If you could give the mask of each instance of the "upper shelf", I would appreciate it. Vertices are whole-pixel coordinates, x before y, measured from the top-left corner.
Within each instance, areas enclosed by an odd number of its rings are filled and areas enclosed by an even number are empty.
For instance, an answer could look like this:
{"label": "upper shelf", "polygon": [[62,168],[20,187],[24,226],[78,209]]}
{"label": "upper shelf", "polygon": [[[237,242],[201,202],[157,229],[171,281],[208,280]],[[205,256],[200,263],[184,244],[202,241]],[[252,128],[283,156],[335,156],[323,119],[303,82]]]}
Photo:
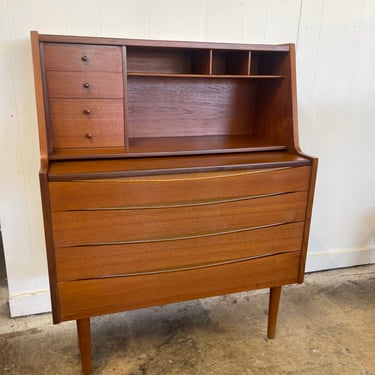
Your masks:
{"label": "upper shelf", "polygon": [[284,75],[245,75],[223,74],[202,74],[170,73],[148,72],[128,72],[127,76],[142,77],[161,77],[184,78],[223,78],[256,79],[281,79],[285,77]]}
{"label": "upper shelf", "polygon": [[264,51],[240,50],[191,49],[180,49],[140,47],[128,47],[126,49],[126,71],[129,76],[189,77],[219,78],[223,77],[230,78],[282,78],[285,73],[282,68],[283,62],[288,56],[287,52],[283,51],[274,52]]}
{"label": "upper shelf", "polygon": [[104,148],[84,149],[80,148],[72,149],[55,149],[53,155],[50,156],[51,160],[71,159],[85,159],[110,157],[114,158],[148,156],[185,155],[216,154],[221,154],[234,152],[239,153],[243,153],[255,151],[283,151],[287,150],[287,146],[282,144],[274,144],[265,140],[253,139],[249,136],[244,135],[238,136],[226,136],[174,137],[134,137],[129,139],[129,147],[126,151],[124,148]]}

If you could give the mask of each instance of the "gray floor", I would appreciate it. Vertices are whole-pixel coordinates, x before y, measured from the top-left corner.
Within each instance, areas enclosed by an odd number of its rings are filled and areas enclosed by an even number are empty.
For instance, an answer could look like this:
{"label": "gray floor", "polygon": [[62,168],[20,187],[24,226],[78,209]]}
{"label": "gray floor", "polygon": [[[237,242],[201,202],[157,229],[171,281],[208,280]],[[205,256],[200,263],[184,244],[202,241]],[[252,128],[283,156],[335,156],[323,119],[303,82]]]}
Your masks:
{"label": "gray floor", "polygon": [[[238,294],[94,318],[92,322],[93,358],[93,374],[149,375],[182,374],[190,375],[295,374],[375,374],[375,265],[309,274],[303,285],[284,288],[281,301],[277,334],[274,340],[266,340],[268,293],[263,292]],[[46,314],[14,319],[9,318],[6,283],[0,283],[0,374],[54,374],[81,374],[74,321],[52,326],[50,314]]]}

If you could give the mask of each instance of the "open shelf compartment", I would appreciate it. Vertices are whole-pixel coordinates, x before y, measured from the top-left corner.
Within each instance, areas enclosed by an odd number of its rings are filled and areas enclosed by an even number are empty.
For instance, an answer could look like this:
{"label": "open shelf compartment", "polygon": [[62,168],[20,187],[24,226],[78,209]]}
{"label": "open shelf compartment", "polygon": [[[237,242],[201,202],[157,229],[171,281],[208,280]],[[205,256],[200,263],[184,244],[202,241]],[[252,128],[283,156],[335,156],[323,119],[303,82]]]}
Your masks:
{"label": "open shelf compartment", "polygon": [[218,77],[222,76],[255,77],[280,77],[285,75],[285,69],[279,65],[283,65],[283,60],[289,55],[285,52],[279,52],[240,50],[210,49],[192,49],[180,48],[176,49],[166,48],[144,47],[136,47],[130,46],[126,48],[126,55],[127,75],[132,76],[182,76],[207,76]]}
{"label": "open shelf compartment", "polygon": [[177,49],[163,48],[127,47],[126,51],[127,61],[127,70],[128,74],[146,73],[151,74],[210,74],[210,69],[211,51],[204,49]]}
{"label": "open shelf compartment", "polygon": [[[203,77],[192,80],[188,78],[129,76],[127,82],[127,126],[128,154],[156,153],[207,153],[252,151],[256,150],[285,149],[288,143],[282,130],[286,125],[282,121],[278,127],[275,112],[282,113],[288,110],[278,88],[284,84],[282,80],[241,80],[234,78],[211,78]],[[272,106],[263,106],[264,96]]]}

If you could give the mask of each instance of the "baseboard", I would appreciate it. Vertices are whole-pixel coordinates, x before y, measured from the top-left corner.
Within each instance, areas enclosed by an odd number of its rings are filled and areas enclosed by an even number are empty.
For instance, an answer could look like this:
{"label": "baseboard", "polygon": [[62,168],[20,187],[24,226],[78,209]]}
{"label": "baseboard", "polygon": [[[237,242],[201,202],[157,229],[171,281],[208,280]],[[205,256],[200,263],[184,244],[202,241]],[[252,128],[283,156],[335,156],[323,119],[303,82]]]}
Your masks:
{"label": "baseboard", "polygon": [[312,253],[308,253],[306,264],[305,272],[312,272],[333,269],[357,266],[362,265],[375,263],[375,246],[366,246],[368,247],[333,250],[322,252]]}
{"label": "baseboard", "polygon": [[[375,263],[375,246],[369,247],[340,250],[335,250],[317,253],[309,253],[307,258],[306,267],[306,272],[311,272],[362,265]],[[11,317],[16,317],[49,312],[51,311],[51,307],[49,291],[46,290],[33,293],[11,295],[9,301]]]}
{"label": "baseboard", "polygon": [[11,317],[16,317],[36,314],[50,312],[51,308],[50,295],[48,290],[31,293],[20,294],[14,295],[10,295],[9,300],[10,313]]}

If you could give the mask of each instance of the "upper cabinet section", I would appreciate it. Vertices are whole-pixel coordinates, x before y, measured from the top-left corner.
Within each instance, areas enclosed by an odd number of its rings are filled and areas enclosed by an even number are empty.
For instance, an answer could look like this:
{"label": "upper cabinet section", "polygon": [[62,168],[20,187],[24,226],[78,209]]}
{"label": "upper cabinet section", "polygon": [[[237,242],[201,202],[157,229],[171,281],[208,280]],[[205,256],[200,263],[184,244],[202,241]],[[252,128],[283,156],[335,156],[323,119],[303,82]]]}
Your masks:
{"label": "upper cabinet section", "polygon": [[51,159],[73,159],[153,156],[252,152],[257,151],[296,150],[296,114],[294,45],[280,45],[276,46],[186,42],[175,42],[41,35],[31,32],[32,41],[40,139],[42,154]]}

